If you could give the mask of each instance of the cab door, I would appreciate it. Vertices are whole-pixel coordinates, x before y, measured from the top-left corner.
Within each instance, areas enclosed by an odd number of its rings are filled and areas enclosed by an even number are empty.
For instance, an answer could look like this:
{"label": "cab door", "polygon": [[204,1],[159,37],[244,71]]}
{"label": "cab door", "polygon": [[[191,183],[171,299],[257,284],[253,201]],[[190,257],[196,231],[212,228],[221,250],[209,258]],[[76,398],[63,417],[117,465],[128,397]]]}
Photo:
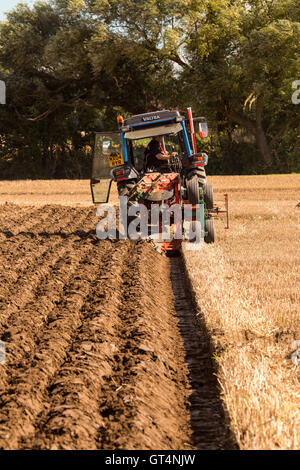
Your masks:
{"label": "cab door", "polygon": [[121,134],[118,132],[109,132],[107,133],[96,133],[92,168],[91,189],[93,201],[95,203],[107,203],[108,201],[112,181],[110,172],[113,167],[122,165],[124,161],[122,149],[122,143]]}

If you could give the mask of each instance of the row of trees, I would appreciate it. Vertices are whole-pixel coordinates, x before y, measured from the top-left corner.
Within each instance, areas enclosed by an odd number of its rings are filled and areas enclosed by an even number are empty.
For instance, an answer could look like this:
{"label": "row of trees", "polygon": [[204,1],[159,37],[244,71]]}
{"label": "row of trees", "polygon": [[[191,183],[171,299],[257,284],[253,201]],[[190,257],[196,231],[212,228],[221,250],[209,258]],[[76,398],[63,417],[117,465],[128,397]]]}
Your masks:
{"label": "row of trees", "polygon": [[196,114],[206,115],[213,131],[205,146],[210,153],[209,172],[214,173],[246,173],[299,171],[300,151],[300,106],[292,103],[292,83],[299,78],[300,5],[298,0],[55,0],[36,2],[32,8],[20,3],[0,26],[0,77],[7,84],[7,105],[0,108],[1,141],[0,168],[2,178],[33,177],[89,177],[94,131],[114,130],[116,114],[128,115],[163,108],[177,108],[183,112],[187,106],[192,106]]}

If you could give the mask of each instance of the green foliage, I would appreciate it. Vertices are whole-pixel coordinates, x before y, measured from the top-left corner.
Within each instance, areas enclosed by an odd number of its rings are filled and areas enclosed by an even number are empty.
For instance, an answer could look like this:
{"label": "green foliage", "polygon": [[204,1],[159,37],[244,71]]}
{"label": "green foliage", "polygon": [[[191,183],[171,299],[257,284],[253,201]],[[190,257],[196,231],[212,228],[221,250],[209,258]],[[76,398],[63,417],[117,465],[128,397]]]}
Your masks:
{"label": "green foliage", "polygon": [[128,115],[163,108],[177,108],[184,112],[185,107],[192,105],[196,114],[206,115],[215,132],[204,147],[210,154],[209,173],[251,173],[283,171],[299,171],[299,107],[291,103],[292,82],[299,78],[300,7],[298,0],[157,0],[54,0],[37,2],[30,8],[22,3],[9,13],[6,21],[0,25],[0,74],[7,86],[7,105],[0,108],[1,134],[0,166],[2,177],[72,177],[89,175],[94,131],[116,130],[115,118],[118,113]]}

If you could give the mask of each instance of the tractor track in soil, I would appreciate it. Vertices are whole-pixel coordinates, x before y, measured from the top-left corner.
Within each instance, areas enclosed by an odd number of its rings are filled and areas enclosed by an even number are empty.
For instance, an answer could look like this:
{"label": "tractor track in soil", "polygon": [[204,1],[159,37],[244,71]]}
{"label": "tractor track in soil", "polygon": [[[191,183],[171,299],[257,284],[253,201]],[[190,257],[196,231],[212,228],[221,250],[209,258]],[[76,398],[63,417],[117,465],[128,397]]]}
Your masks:
{"label": "tractor track in soil", "polygon": [[214,373],[214,365],[212,359],[212,348],[209,335],[204,324],[201,320],[201,316],[197,315],[197,307],[182,257],[170,259],[170,267],[172,286],[174,294],[174,303],[179,321],[179,327],[184,344],[189,372],[189,380],[192,390],[190,398],[190,421],[193,434],[193,442],[198,450],[220,450],[238,448],[227,424],[228,418],[224,412],[220,397],[220,393],[216,377]]}
{"label": "tractor track in soil", "polygon": [[[191,305],[189,291],[183,283],[183,266],[181,258],[170,260],[157,254],[149,244],[142,242],[135,243],[127,240],[116,242],[98,240],[95,234],[97,220],[94,208],[76,208],[48,205],[38,209],[7,204],[0,207],[1,228],[0,233],[0,339],[6,345],[6,363],[0,365],[0,449],[167,449],[226,448],[228,439],[209,359],[207,338],[201,337],[202,326],[198,324],[199,334],[195,342],[195,311]],[[190,328],[194,328],[192,338]]]}

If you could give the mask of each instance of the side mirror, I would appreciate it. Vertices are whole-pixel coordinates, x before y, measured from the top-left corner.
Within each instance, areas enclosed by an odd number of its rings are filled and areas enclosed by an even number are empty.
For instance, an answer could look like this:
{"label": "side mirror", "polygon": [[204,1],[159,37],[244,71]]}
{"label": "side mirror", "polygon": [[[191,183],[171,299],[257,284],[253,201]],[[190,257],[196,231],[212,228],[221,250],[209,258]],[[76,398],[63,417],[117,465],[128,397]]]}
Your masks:
{"label": "side mirror", "polygon": [[202,138],[207,138],[208,136],[208,127],[207,122],[200,122],[199,125],[199,133],[201,138],[204,139]]}

